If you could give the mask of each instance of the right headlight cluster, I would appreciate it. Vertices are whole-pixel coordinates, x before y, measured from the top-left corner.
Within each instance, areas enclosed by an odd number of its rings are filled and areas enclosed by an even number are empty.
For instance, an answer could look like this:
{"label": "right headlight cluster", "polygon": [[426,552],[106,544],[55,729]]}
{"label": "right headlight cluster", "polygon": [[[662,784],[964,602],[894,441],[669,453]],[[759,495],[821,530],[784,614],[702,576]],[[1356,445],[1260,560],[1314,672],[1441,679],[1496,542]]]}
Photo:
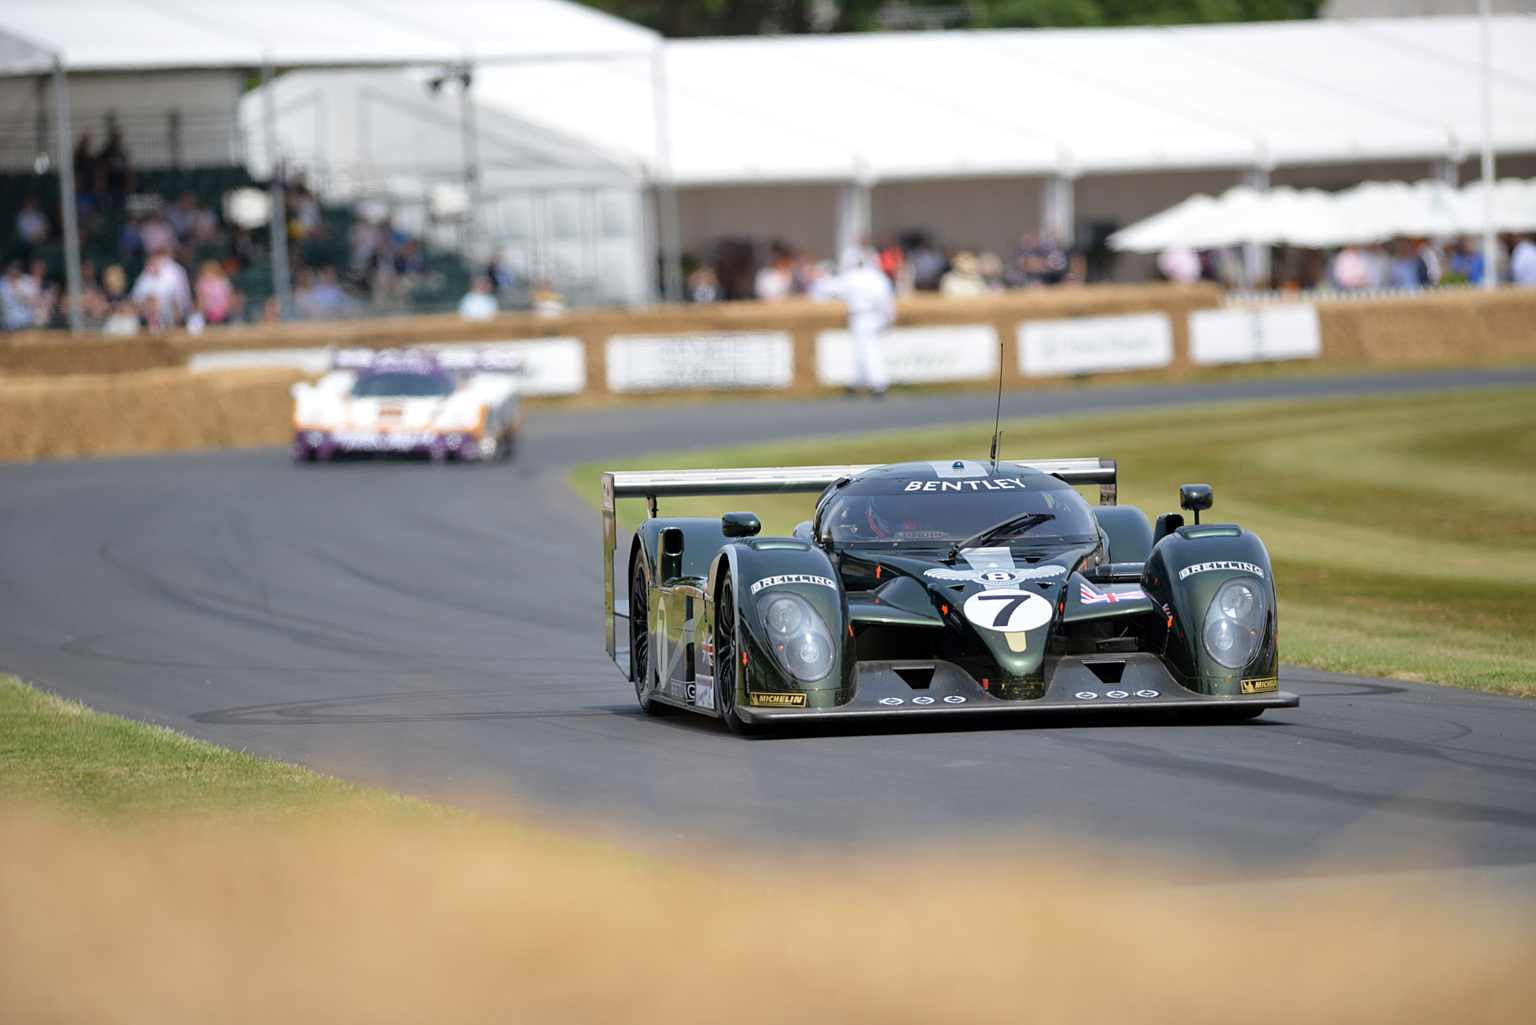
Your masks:
{"label": "right headlight cluster", "polygon": [[759,612],[775,655],[785,670],[799,682],[813,682],[823,679],[832,669],[835,653],[832,635],[822,618],[805,598],[796,593],[784,591],[773,594],[759,604]]}
{"label": "right headlight cluster", "polygon": [[1241,669],[1250,662],[1260,647],[1267,618],[1267,602],[1264,589],[1255,577],[1233,577],[1219,586],[1207,610],[1202,630],[1202,641],[1206,650],[1217,663],[1228,669]]}

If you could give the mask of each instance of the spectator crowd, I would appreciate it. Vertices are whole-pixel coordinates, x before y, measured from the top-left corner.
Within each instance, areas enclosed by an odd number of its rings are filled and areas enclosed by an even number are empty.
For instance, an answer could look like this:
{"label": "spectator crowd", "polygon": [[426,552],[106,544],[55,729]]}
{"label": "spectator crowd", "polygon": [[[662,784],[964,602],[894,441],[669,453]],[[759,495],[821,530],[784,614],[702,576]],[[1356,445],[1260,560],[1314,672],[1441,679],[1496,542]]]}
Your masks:
{"label": "spectator crowd", "polygon": [[[1291,249],[1275,249],[1271,279],[1267,282],[1247,283],[1239,253],[1229,248],[1201,251],[1179,248],[1166,250],[1157,257],[1157,270],[1164,279],[1182,282],[1211,280],[1232,288],[1249,286],[1283,291],[1320,290],[1350,293],[1383,291],[1412,292],[1444,286],[1481,284],[1486,273],[1480,238],[1464,237],[1457,239],[1398,238],[1386,243],[1354,244],[1331,251]],[[1536,288],[1536,235],[1504,234],[1496,238],[1500,284]]]}
{"label": "spectator crowd", "polygon": [[[86,329],[113,335],[156,334],[179,328],[199,333],[205,326],[282,318],[270,279],[270,244],[266,227],[244,228],[227,220],[214,206],[229,188],[254,184],[239,167],[186,172],[139,172],[133,165],[119,131],[113,129],[101,149],[93,147],[90,133],[82,134],[72,156],[77,186],[76,210],[82,243],[80,312]],[[448,288],[442,305],[452,305],[463,288],[460,280],[444,282],[441,267],[433,267],[421,241],[397,229],[387,214],[371,221],[324,209],[301,174],[285,183],[286,239],[293,273],[292,318],[325,319],[360,315],[365,303],[378,312],[405,312],[423,289]],[[38,193],[30,192],[21,199],[0,249],[0,328],[7,330],[67,326],[70,312],[63,263],[61,219],[56,201],[49,207]],[[165,192],[165,182],[194,179],[207,187]],[[4,185],[12,190],[27,179],[14,175]]]}
{"label": "spectator crowd", "polygon": [[[1056,233],[1025,232],[1010,257],[955,247],[941,248],[930,234],[921,232],[883,238],[878,245],[863,244],[870,263],[886,275],[899,298],[926,291],[950,298],[980,297],[1010,290],[1081,284],[1088,280],[1089,258]],[[694,303],[741,299],[777,302],[796,296],[825,298],[838,266],[811,250],[797,250],[781,240],[774,240],[761,250],[748,239],[728,238],[715,243],[707,261],[694,261],[687,275],[687,298]]]}
{"label": "spectator crowd", "polygon": [[[119,131],[109,128],[106,144],[96,149],[88,133],[81,136],[73,154],[82,247],[80,312],[86,328],[112,335],[152,334],[285,316],[272,292],[268,230],[231,224],[214,206],[231,186],[254,184],[240,168],[213,169],[204,189],[164,185],[187,178],[135,170]],[[409,311],[428,302],[480,321],[514,305],[556,315],[567,307],[565,299],[549,280],[524,283],[496,262],[473,277],[455,258],[431,257],[422,240],[399,228],[386,212],[367,218],[324,208],[301,174],[284,185],[286,238],[293,275],[291,318],[320,320]],[[1479,239],[1440,240],[1401,238],[1386,244],[1350,245],[1335,251],[1275,249],[1269,282],[1251,282],[1236,250],[1166,250],[1155,261],[1159,277],[1178,282],[1210,280],[1231,288],[1413,291],[1453,284],[1479,284],[1486,271]],[[883,273],[898,298],[926,292],[953,299],[975,298],[1015,290],[1076,286],[1104,274],[1102,246],[1088,252],[1057,232],[1024,231],[1010,254],[940,246],[929,232],[915,231],[859,246],[858,263]],[[742,237],[715,242],[705,260],[685,260],[687,299],[696,303],[749,299],[773,303],[796,297],[834,298],[838,291],[839,263],[776,239],[764,246]],[[8,330],[67,325],[70,311],[64,285],[58,211],[33,192],[20,199],[0,253],[0,328]],[[1498,240],[1501,282],[1536,288],[1536,238],[1507,234]],[[13,175],[7,189],[26,180]]]}

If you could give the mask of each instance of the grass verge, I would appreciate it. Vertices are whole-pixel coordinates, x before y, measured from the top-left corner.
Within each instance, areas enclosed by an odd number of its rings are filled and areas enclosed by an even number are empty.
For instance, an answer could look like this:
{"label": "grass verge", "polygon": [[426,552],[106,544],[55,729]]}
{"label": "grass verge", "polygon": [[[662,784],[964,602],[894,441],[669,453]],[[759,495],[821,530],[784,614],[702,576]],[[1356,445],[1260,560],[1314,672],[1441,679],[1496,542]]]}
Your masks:
{"label": "grass verge", "polygon": [[0,796],[13,802],[46,803],[83,818],[105,822],[222,817],[249,823],[304,819],[319,813],[442,816],[444,810],[426,802],[356,787],[302,768],[211,745],[166,729],[95,712],[83,705],[35,690],[13,677],[0,675]]}
{"label": "grass verge", "polygon": [[[1239,522],[1260,534],[1272,555],[1281,607],[1282,659],[1293,664],[1536,696],[1536,480],[1536,388],[1361,398],[1251,403],[1006,422],[1004,457],[1107,456],[1119,460],[1120,501],[1155,513],[1177,509],[1177,484],[1196,481],[1213,484],[1217,503],[1210,519]],[[665,454],[575,470],[572,483],[596,505],[600,470],[619,469],[886,462],[985,455],[990,441],[990,423]],[[765,533],[785,532],[810,515],[813,496],[753,496],[744,498],[674,500],[664,503],[663,514],[710,515],[746,506],[763,517]],[[643,513],[640,502],[622,503],[621,513],[631,529]]]}
{"label": "grass verge", "polygon": [[1536,933],[1523,913],[1422,883],[1348,884],[1301,892],[1137,889],[1134,864],[1107,852],[966,851],[963,858],[896,862],[844,856],[832,865],[774,863],[769,886],[741,882],[739,853],[716,878],[660,867],[622,852],[546,838],[199,743],[166,730],[103,716],[0,677],[0,1005],[0,1022],[518,1022],[696,1025],[718,1022],[985,1023],[999,1022],[1296,1023],[1524,1022],[1536,997]]}

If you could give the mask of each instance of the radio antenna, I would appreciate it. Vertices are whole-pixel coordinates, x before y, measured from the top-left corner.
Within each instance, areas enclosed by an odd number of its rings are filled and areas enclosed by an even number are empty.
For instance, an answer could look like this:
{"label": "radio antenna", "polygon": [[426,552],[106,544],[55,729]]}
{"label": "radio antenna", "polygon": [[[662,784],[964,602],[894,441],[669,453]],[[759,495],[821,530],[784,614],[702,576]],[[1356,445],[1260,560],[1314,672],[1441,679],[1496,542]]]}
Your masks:
{"label": "radio antenna", "polygon": [[995,427],[990,456],[993,472],[997,472],[999,442],[1002,431],[1000,427],[1000,414],[1003,372],[1004,344],[1000,338],[999,343],[999,375],[997,395],[997,405],[995,419]]}

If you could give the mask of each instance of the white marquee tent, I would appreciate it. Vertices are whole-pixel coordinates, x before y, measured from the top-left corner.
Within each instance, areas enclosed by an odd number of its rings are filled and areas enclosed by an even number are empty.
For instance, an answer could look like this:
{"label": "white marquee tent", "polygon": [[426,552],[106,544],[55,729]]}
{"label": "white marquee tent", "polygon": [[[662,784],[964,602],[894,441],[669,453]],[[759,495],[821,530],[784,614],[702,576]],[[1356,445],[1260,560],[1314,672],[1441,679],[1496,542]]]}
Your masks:
{"label": "white marquee tent", "polygon": [[[821,223],[840,223],[839,247],[851,232],[869,228],[870,195],[911,195],[915,183],[956,183],[945,195],[956,210],[969,203],[960,182],[1029,178],[1041,180],[1042,224],[1072,232],[1076,195],[1086,195],[1095,178],[1225,169],[1263,188],[1274,171],[1306,166],[1406,162],[1457,164],[1477,154],[1483,142],[1478,18],[1454,17],[1275,22],[1258,24],[1079,30],[963,31],[671,41],[665,48],[671,171],[689,209],[717,230],[760,205],[759,230],[768,230],[791,204],[821,195]],[[483,101],[650,162],[657,154],[641,68],[614,64],[590,70],[535,64],[490,69],[479,82]],[[1490,142],[1502,156],[1536,152],[1536,16],[1509,15],[1492,18]]]}
{"label": "white marquee tent", "polygon": [[552,0],[307,0],[13,0],[0,0],[0,35],[11,41],[0,49],[0,74],[45,73],[58,57],[70,73],[215,68],[386,66],[448,62],[488,63],[587,55],[648,55],[658,39],[651,31],[579,5]]}
{"label": "white marquee tent", "polygon": [[[57,122],[53,161],[61,177],[71,296],[79,298],[78,256],[70,160],[60,158],[72,147],[68,85],[70,77],[124,75],[119,102],[130,102],[136,80],[169,73],[201,75],[220,70],[239,78],[258,70],[269,76],[286,69],[430,66],[465,68],[522,62],[636,63],[650,79],[660,51],[658,36],[647,29],[563,0],[369,0],[57,0],[0,0],[0,79],[53,75],[52,116]],[[281,295],[288,284],[282,246],[274,247],[274,275]]]}
{"label": "white marquee tent", "polygon": [[[1419,18],[1084,30],[966,31],[672,41],[666,47],[673,172],[678,184],[950,178],[959,175],[1079,175],[1148,168],[1250,167],[1410,158],[1464,158],[1481,144],[1477,18]],[[544,64],[489,69],[482,83],[484,102],[530,115],[650,161],[655,145],[640,67],[613,65],[593,70]],[[1513,15],[1493,18],[1493,143],[1499,151],[1536,152],[1536,17]]]}
{"label": "white marquee tent", "polygon": [[[1114,234],[1108,244],[1119,251],[1153,253],[1176,247],[1206,249],[1251,244],[1327,248],[1406,237],[1450,238],[1481,233],[1485,225],[1484,184],[1480,179],[1458,189],[1431,178],[1410,185],[1404,182],[1367,182],[1331,195],[1316,189],[1298,190],[1283,187],[1262,191],[1238,185],[1216,198],[1200,194]],[[1499,232],[1536,231],[1536,180],[1505,179],[1495,183],[1492,206],[1493,228]]]}
{"label": "white marquee tent", "polygon": [[[644,169],[632,161],[610,157],[590,144],[575,144],[547,128],[474,104],[472,147],[465,135],[464,96],[427,72],[353,69],[292,72],[246,95],[239,108],[253,169],[272,164],[262,128],[267,90],[273,93],[276,149],[290,173],[301,172],[323,201],[336,206],[369,205],[390,211],[394,224],[416,234],[425,234],[479,260],[494,252],[507,268],[530,284],[547,278],[575,304],[642,304],[654,294],[645,269],[652,265],[643,201]],[[466,201],[469,180],[476,194],[473,211],[444,208]]]}

